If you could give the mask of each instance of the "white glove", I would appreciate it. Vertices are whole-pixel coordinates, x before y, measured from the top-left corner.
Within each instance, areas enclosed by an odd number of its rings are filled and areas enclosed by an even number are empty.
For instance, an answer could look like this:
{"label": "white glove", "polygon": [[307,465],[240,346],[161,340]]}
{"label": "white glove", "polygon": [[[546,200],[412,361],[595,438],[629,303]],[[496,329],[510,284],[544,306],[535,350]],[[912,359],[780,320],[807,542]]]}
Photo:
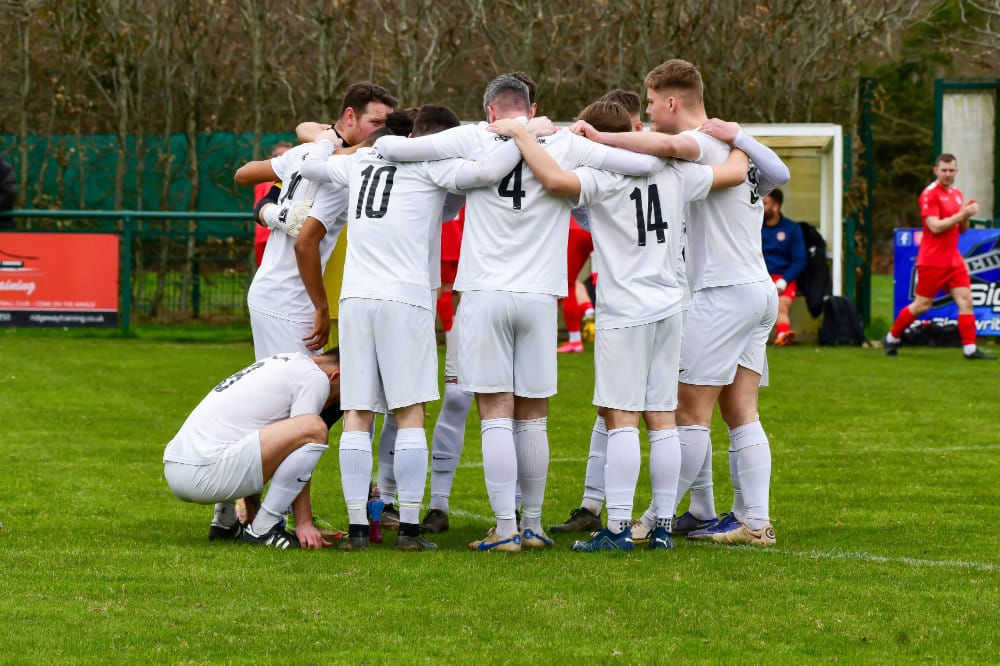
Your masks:
{"label": "white glove", "polygon": [[260,216],[265,225],[269,228],[282,231],[291,237],[296,238],[309,214],[313,204],[312,199],[281,205],[268,205],[261,211]]}
{"label": "white glove", "polygon": [[775,286],[778,293],[780,294],[785,291],[787,286],[787,282],[782,278],[780,278],[774,282]]}

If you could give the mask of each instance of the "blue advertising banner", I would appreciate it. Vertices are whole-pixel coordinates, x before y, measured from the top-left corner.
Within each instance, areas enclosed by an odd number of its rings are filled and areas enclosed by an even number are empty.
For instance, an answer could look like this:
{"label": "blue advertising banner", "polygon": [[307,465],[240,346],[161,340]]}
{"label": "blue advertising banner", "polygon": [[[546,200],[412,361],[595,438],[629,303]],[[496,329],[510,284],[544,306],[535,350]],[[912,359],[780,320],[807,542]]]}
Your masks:
{"label": "blue advertising banner", "polygon": [[[958,249],[962,253],[970,275],[972,296],[978,336],[1000,336],[1000,229],[971,229],[959,237]],[[919,229],[897,229],[895,233],[894,304],[894,315],[913,300],[916,280],[915,264],[923,231]],[[938,321],[942,323],[957,322],[957,308],[950,294],[943,292],[938,294],[931,309],[921,319]]]}

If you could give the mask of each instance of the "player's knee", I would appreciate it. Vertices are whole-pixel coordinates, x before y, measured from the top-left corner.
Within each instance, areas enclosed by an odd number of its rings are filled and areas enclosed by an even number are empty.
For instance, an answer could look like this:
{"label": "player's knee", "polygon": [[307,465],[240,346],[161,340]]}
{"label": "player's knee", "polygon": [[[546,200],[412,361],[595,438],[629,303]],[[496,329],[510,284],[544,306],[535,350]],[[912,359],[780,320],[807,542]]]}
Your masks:
{"label": "player's knee", "polygon": [[328,440],[328,429],[323,419],[318,415],[309,414],[302,417],[303,421],[303,442],[324,443]]}

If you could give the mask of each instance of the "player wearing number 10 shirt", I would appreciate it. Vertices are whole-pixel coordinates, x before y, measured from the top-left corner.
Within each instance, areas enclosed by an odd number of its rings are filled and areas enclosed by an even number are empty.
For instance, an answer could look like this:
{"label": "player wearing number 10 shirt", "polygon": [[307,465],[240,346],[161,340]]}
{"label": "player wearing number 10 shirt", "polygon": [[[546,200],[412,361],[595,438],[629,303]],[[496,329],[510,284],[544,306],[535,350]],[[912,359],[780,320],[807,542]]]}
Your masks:
{"label": "player wearing number 10 shirt", "polygon": [[[348,187],[348,243],[340,301],[340,343],[342,355],[341,406],[345,411],[344,431],[340,444],[341,475],[350,524],[349,538],[344,543],[345,549],[365,549],[369,540],[366,506],[373,463],[369,431],[375,412],[393,411],[398,426],[393,463],[400,517],[398,550],[421,550],[435,547],[420,536],[419,515],[427,474],[427,443],[424,428],[424,404],[439,397],[433,296],[439,263],[441,215],[447,194],[493,184],[521,159],[515,145],[500,145],[480,162],[456,159],[394,164],[372,149],[362,149],[349,156],[331,156],[333,145],[323,132],[305,172],[308,177],[330,181],[334,187]],[[447,107],[423,106],[414,121],[414,135],[426,135],[460,125],[457,116]]]}
{"label": "player wearing number 10 shirt", "polygon": [[[548,548],[553,544],[541,528],[541,512],[548,466],[547,399],[556,393],[557,299],[566,295],[566,253],[570,200],[549,195],[528,168],[519,162],[494,188],[484,188],[468,193],[465,226],[455,289],[464,294],[459,314],[459,387],[476,393],[481,421],[485,482],[497,523],[485,538],[469,545],[477,551],[518,551],[522,548]],[[375,144],[378,151],[391,160],[416,160],[482,156],[501,139],[481,126],[469,125],[421,139],[382,138]],[[609,149],[563,131],[544,138],[545,148],[562,167],[593,166],[639,174],[651,173],[658,165],[644,156]],[[517,78],[504,75],[491,82],[484,93],[484,106],[489,123],[501,118],[526,120],[531,113],[527,86]],[[522,493],[522,523],[518,527],[515,516],[515,487],[518,482]]]}

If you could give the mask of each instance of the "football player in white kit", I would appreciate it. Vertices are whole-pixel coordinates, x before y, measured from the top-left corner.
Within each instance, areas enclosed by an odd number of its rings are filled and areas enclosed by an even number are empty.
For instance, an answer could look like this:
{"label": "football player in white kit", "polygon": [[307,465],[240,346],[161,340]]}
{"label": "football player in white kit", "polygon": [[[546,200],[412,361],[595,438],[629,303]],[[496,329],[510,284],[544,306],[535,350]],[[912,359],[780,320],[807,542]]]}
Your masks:
{"label": "football player in white kit", "polygon": [[[495,186],[468,192],[465,230],[455,288],[464,294],[459,313],[459,387],[476,393],[480,413],[485,481],[497,523],[484,538],[469,545],[479,551],[519,551],[523,548],[550,548],[553,543],[540,526],[549,455],[546,418],[548,397],[556,393],[557,299],[566,295],[566,252],[570,201],[549,195],[521,162]],[[480,126],[467,125],[416,140],[385,136],[376,142],[376,149],[386,158],[399,161],[484,156],[501,138]],[[563,131],[544,139],[546,147],[562,167],[593,166],[639,174],[650,173],[658,166],[623,151],[611,151]],[[489,123],[501,118],[528,118],[531,110],[527,86],[516,78],[505,74],[489,84],[484,95],[484,106]],[[519,527],[515,517],[515,486],[520,482],[522,496],[522,521]]]}
{"label": "football player in white kit", "polygon": [[[745,150],[752,161],[743,185],[711,194],[704,202],[690,204],[686,260],[692,303],[685,325],[681,354],[679,397],[677,413],[681,442],[682,462],[678,499],[700,478],[701,494],[693,496],[690,511],[679,519],[675,532],[705,525],[688,533],[690,537],[708,539],[720,543],[771,546],[776,542],[769,514],[771,451],[757,411],[759,386],[767,386],[766,340],[777,314],[777,296],[763,260],[760,237],[763,214],[762,195],[788,181],[788,168],[770,151],[759,151],[736,124],[708,119],[704,106],[702,78],[696,67],[687,61],[675,59],[660,64],[646,78],[649,116],[654,133],[607,134],[586,132],[591,138],[613,145],[661,155],[668,135],[678,133],[701,146],[701,164],[720,164],[734,146]],[[729,456],[734,495],[733,512],[716,523],[711,483],[703,480],[711,471],[710,423],[716,401],[728,427],[730,440]]]}
{"label": "football player in white kit", "polygon": [[[335,404],[339,394],[339,355],[336,349],[316,357],[290,352],[261,359],[219,383],[192,412],[163,452],[164,474],[172,492],[183,501],[205,504],[225,502],[260,493],[270,480],[268,495],[250,525],[242,526],[233,511],[224,525],[213,520],[209,539],[240,539],[249,543],[280,548],[320,548],[327,545],[313,523],[309,492],[311,475],[327,446],[328,429],[320,413]],[[290,504],[298,521],[293,535],[285,531],[281,517]]]}
{"label": "football player in white kit", "polygon": [[[424,426],[425,402],[438,399],[437,347],[434,329],[434,288],[431,266],[440,266],[440,228],[446,194],[493,184],[521,160],[515,144],[499,144],[480,162],[456,159],[398,164],[385,160],[375,149],[361,149],[352,156],[333,156],[332,133],[321,133],[316,144],[317,151],[302,169],[307,177],[330,180],[335,187],[350,186],[348,244],[340,302],[340,343],[344,358],[341,407],[345,410],[344,429],[340,444],[341,475],[350,524],[348,537],[341,545],[342,549],[361,550],[369,546],[369,527],[366,511],[373,459],[369,432],[375,412],[393,411],[397,425],[393,461],[400,520],[396,549],[423,550],[437,547],[421,536],[419,523],[428,465],[428,450]],[[459,119],[448,107],[424,106],[414,121],[414,135],[422,136],[460,125]]]}
{"label": "football player in white kit", "polygon": [[[677,277],[683,266],[677,262],[685,203],[706,198],[710,189],[736,186],[744,180],[748,163],[745,154],[734,150],[725,165],[713,167],[680,161],[667,161],[659,172],[646,178],[628,177],[586,167],[569,171],[561,169],[519,123],[501,119],[489,129],[514,137],[529,167],[551,193],[572,198],[589,208],[594,245],[602,272],[597,287],[594,405],[604,408],[608,431],[605,477],[608,513],[608,525],[589,540],[574,543],[574,551],[632,550],[631,526],[634,497],[640,467],[639,418],[644,415],[650,438],[650,472],[657,523],[649,543],[653,549],[672,549],[671,530],[680,466],[680,448],[674,419],[682,328],[682,288]],[[607,131],[630,131],[630,119],[625,107],[613,102],[597,101],[580,113]]]}

